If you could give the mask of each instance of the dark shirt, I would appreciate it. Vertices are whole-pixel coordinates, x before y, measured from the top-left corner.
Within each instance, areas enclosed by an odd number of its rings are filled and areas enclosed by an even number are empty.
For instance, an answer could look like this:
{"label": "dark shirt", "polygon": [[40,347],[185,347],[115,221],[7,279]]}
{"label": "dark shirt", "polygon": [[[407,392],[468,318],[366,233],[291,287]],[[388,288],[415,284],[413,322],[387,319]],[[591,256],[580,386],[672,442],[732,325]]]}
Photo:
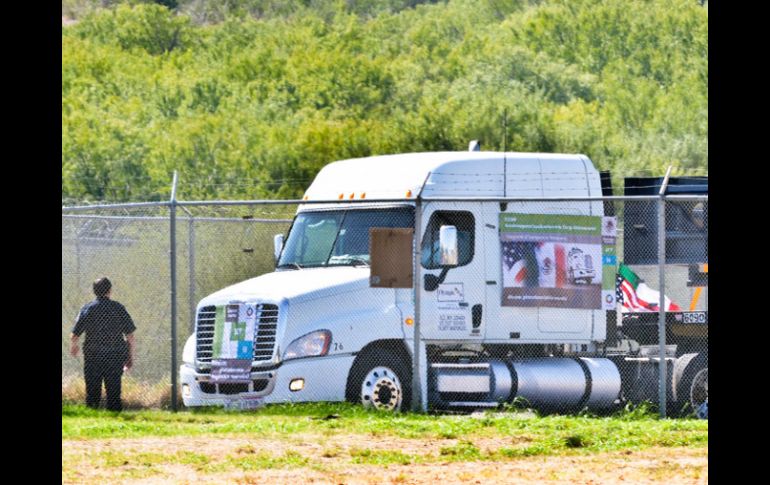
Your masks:
{"label": "dark shirt", "polygon": [[136,328],[129,314],[123,305],[108,298],[100,297],[87,304],[81,309],[71,333],[80,336],[84,331],[86,335],[83,350],[84,354],[90,354],[108,352],[124,352],[128,349],[123,335],[131,334]]}

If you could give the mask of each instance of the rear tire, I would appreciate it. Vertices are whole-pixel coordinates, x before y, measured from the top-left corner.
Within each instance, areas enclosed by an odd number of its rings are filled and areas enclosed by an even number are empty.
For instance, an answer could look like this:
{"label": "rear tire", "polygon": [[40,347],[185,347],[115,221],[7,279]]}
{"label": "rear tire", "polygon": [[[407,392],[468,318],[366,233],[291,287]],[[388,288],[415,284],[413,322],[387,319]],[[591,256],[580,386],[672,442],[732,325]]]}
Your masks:
{"label": "rear tire", "polygon": [[365,407],[390,411],[400,411],[409,409],[411,405],[411,370],[406,359],[388,350],[380,349],[374,349],[358,356],[351,370],[348,381],[348,400],[360,403]]}
{"label": "rear tire", "polygon": [[708,358],[706,353],[690,353],[678,358],[673,369],[672,386],[674,393],[675,410],[681,415],[687,415],[695,413],[701,416],[704,411],[703,404],[708,402]]}
{"label": "rear tire", "polygon": [[694,377],[690,389],[690,402],[697,417],[701,419],[708,419],[708,369],[707,367],[700,370]]}

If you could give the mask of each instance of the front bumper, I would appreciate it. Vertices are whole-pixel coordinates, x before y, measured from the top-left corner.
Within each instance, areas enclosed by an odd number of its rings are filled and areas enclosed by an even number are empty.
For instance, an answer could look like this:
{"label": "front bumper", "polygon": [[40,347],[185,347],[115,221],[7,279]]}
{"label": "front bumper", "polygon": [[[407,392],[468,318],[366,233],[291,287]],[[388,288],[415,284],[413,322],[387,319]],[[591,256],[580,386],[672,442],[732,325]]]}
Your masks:
{"label": "front bumper", "polygon": [[[222,384],[216,385],[210,382],[210,375],[196,372],[193,366],[184,363],[180,368],[180,378],[182,386],[182,394],[184,405],[188,407],[209,406],[225,406],[231,403],[248,400],[266,404],[292,402],[341,401],[345,400],[345,391],[348,375],[354,359],[354,355],[336,355],[316,358],[308,358],[286,361],[277,369],[252,372],[250,384]],[[288,383],[299,378],[304,379],[304,388],[298,391],[291,391]]]}

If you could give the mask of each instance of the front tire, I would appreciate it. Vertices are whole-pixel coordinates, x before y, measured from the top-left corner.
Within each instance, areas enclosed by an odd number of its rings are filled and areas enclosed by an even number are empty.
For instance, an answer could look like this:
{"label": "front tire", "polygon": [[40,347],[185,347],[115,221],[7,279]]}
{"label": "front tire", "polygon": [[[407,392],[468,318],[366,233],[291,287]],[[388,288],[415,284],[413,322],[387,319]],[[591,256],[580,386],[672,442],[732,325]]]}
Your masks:
{"label": "front tire", "polygon": [[348,400],[361,403],[364,407],[387,411],[400,411],[408,409],[411,404],[411,371],[406,360],[396,354],[386,350],[376,349],[359,356],[354,364],[350,374],[348,386]]}

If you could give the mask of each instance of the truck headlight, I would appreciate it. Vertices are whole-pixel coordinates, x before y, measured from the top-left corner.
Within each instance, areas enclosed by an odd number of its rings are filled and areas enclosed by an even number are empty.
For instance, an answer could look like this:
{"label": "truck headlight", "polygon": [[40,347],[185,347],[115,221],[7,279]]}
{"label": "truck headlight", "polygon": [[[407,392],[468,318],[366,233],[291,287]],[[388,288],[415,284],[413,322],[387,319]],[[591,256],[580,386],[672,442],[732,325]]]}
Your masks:
{"label": "truck headlight", "polygon": [[184,363],[194,367],[196,343],[195,335],[193,333],[187,340],[184,346],[183,350],[182,359]]}
{"label": "truck headlight", "polygon": [[283,360],[287,360],[305,357],[318,356],[322,356],[327,354],[331,343],[332,335],[330,331],[326,330],[318,330],[299,337],[289,344],[283,356]]}

